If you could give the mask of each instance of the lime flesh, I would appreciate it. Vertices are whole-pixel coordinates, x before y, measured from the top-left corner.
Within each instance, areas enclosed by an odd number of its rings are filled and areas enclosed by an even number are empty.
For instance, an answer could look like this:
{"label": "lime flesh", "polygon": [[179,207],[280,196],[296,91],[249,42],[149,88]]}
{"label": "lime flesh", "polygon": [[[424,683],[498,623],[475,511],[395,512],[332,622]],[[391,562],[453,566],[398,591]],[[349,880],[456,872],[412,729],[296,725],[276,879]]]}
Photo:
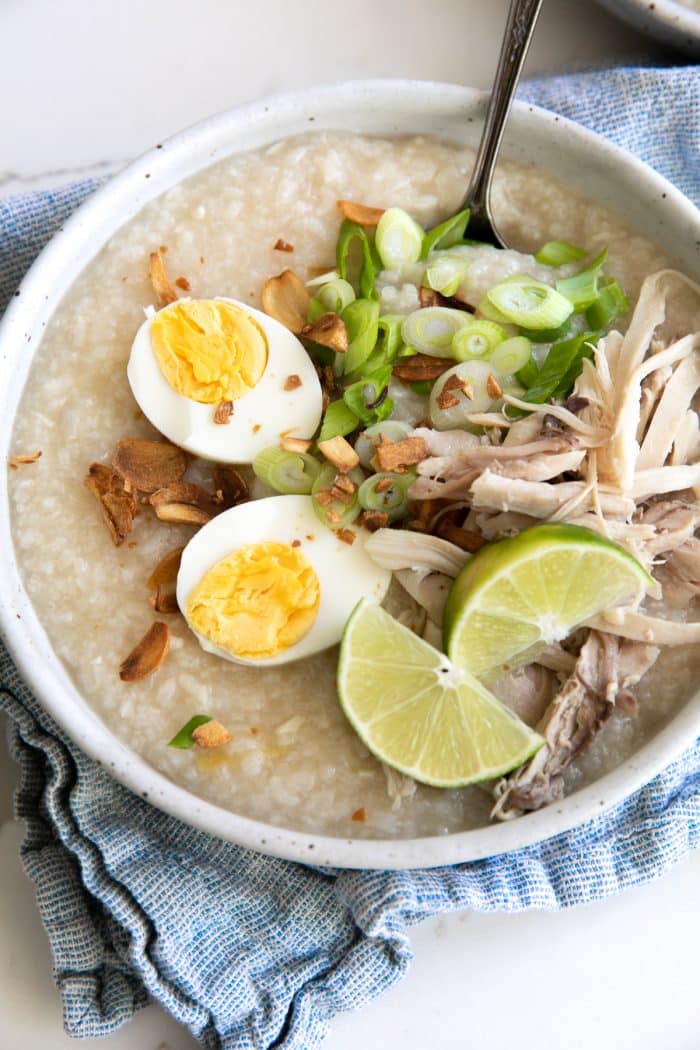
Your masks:
{"label": "lime flesh", "polygon": [[365,745],[380,760],[423,783],[442,788],[457,787],[500,776],[528,760],[545,742],[469,673],[457,668],[443,655],[376,605],[362,600],[349,619],[343,636],[338,671],[338,692],[343,711]]}
{"label": "lime flesh", "polygon": [[653,581],[640,564],[623,549],[585,528],[569,525],[545,524],[525,529],[515,537],[487,545],[469,561],[453,583],[444,611],[444,645],[452,662],[487,680],[532,660],[545,645],[560,641],[595,615],[640,598]]}

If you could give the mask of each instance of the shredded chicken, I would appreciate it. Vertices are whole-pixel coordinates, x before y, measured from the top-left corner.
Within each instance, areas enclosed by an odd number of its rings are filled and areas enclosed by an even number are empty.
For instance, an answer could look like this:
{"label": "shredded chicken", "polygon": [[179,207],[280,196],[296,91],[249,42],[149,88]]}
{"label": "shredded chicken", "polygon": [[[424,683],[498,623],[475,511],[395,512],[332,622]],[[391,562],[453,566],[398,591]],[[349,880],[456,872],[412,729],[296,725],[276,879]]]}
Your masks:
{"label": "shredded chicken", "polygon": [[547,742],[527,764],[499,782],[496,788],[496,803],[491,815],[505,820],[531,810],[535,810],[562,796],[564,789],[563,773],[575,758],[587,749],[599,729],[613,712],[616,701],[624,703],[628,689],[637,682],[655,661],[659,650],[651,646],[635,645],[592,630],[580,652],[574,671],[549,706],[537,728]]}
{"label": "shredded chicken", "polygon": [[[646,278],[626,333],[611,331],[594,346],[566,403],[531,404],[504,392],[503,411],[475,414],[471,422],[482,427],[480,434],[460,430],[440,431],[418,426],[411,436],[424,450],[409,495],[414,504],[412,527],[423,531],[379,529],[366,544],[371,557],[396,573],[404,588],[427,614],[422,631],[438,643],[446,592],[470,555],[432,532],[458,536],[489,542],[513,535],[544,520],[583,525],[622,546],[646,568],[653,580],[630,607],[606,611],[585,624],[583,646],[578,638],[539,652],[535,663],[511,673],[492,686],[530,725],[537,721],[547,743],[528,764],[499,783],[494,815],[504,819],[543,805],[562,794],[565,769],[589,744],[617,704],[630,711],[635,703],[629,690],[655,661],[659,645],[700,644],[700,625],[686,616],[689,605],[700,595],[700,433],[697,404],[700,399],[700,332],[669,337],[665,321],[668,297],[681,286],[700,294],[700,287],[674,271],[665,270]],[[509,406],[525,414],[509,418]],[[563,684],[552,700],[557,681]],[[658,609],[649,600],[662,600]]]}
{"label": "shredded chicken", "polygon": [[383,528],[376,531],[366,542],[365,549],[376,563],[392,571],[411,569],[442,573],[453,578],[457,575],[470,556],[457,546],[441,538],[407,530],[395,530]]}

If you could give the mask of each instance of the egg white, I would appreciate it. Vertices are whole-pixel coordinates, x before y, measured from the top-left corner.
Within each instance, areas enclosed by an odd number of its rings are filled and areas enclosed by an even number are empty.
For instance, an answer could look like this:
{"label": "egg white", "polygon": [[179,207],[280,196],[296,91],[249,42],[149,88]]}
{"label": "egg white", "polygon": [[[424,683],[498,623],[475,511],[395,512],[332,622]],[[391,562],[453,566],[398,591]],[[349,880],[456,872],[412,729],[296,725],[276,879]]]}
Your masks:
{"label": "egg white", "polygon": [[217,516],[199,530],[184,548],[177,581],[177,602],[185,618],[188,598],[205,573],[223,558],[244,545],[269,541],[291,544],[294,540],[300,541],[299,549],[314,569],[320,584],[320,604],[316,618],[307,633],[294,645],[273,657],[256,659],[240,658],[215,645],[188,624],[205,650],[233,662],[257,666],[278,665],[310,656],[339,643],[349,615],[362,597],[381,602],[389,585],[391,573],[377,565],[365,551],[365,543],[370,534],[365,528],[349,526],[356,535],[352,545],[343,542],[315,516],[309,495],[279,495],[239,505]]}
{"label": "egg white", "polygon": [[[146,319],[135,336],[127,368],[127,376],[134,396],[141,410],[157,430],[174,443],[199,457],[223,463],[250,463],[263,448],[278,444],[283,433],[302,438],[311,438],[319,425],[322,412],[322,392],[316,371],[302,344],[291,332],[273,318],[236,300],[217,297],[214,301],[226,302],[237,306],[256,321],[265,334],[268,345],[268,360],[261,379],[251,391],[235,401],[233,413],[226,425],[214,423],[215,404],[198,403],[176,392],[164,377],[152,348],[151,333],[152,316]],[[295,373],[302,384],[291,392],[283,389],[286,379]],[[187,300],[179,299],[172,307]]]}

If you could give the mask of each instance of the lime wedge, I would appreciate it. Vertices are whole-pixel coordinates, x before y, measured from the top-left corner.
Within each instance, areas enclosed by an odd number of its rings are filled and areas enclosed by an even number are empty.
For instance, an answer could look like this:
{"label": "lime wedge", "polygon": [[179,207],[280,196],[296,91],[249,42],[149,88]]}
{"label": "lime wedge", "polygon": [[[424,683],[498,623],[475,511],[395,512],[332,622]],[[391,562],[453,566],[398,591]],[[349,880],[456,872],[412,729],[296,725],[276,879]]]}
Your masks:
{"label": "lime wedge", "polygon": [[626,551],[586,528],[571,525],[543,524],[526,529],[516,536],[486,546],[465,565],[450,590],[444,613],[444,646],[452,661],[478,677],[491,678],[532,660],[544,646],[561,640],[591,617],[642,596],[655,583],[640,564]]}
{"label": "lime wedge", "polygon": [[442,788],[457,787],[502,775],[526,761],[545,742],[470,674],[457,668],[443,655],[379,607],[365,600],[358,604],[345,627],[338,669],[338,691],[343,712],[367,748],[380,760],[423,783]]}

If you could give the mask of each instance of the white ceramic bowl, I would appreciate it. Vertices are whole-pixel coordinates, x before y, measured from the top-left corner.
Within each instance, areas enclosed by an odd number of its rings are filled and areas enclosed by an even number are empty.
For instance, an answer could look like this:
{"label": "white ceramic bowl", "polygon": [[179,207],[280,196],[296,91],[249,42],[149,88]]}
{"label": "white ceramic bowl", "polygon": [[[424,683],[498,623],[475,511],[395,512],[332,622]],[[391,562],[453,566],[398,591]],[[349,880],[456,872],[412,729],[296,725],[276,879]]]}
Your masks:
{"label": "white ceramic bowl", "polygon": [[[340,129],[384,134],[429,133],[462,143],[477,143],[485,98],[473,89],[433,83],[402,81],[373,81],[340,84],[279,97],[222,114],[174,137],[132,164],[81,207],[49,245],[27,275],[0,328],[0,456],[6,460],[15,410],[43,327],[74,279],[118,227],[134,216],[145,203],[185,177],[230,154],[257,147],[311,128]],[[22,674],[55,720],[83,750],[103,764],[117,779],[164,810],[201,829],[270,854],[321,865],[386,868],[432,866],[476,859],[532,844],[597,815],[641,786],[695,738],[700,730],[700,694],[688,703],[673,721],[619,769],[557,804],[509,823],[444,836],[410,840],[354,840],[317,836],[262,824],[209,804],[170,782],[113,736],[77,691],[52,648],[25,592],[17,567],[10,534],[7,475],[0,471],[0,627]],[[505,152],[511,157],[545,166],[583,192],[613,208],[668,251],[685,271],[700,278],[700,217],[695,209],[675,188],[637,160],[576,125],[531,106],[517,104],[506,135]]]}
{"label": "white ceramic bowl", "polygon": [[652,3],[647,0],[599,0],[599,2],[614,14],[658,41],[677,48],[696,58],[700,57],[700,13],[672,0],[656,0]]}

